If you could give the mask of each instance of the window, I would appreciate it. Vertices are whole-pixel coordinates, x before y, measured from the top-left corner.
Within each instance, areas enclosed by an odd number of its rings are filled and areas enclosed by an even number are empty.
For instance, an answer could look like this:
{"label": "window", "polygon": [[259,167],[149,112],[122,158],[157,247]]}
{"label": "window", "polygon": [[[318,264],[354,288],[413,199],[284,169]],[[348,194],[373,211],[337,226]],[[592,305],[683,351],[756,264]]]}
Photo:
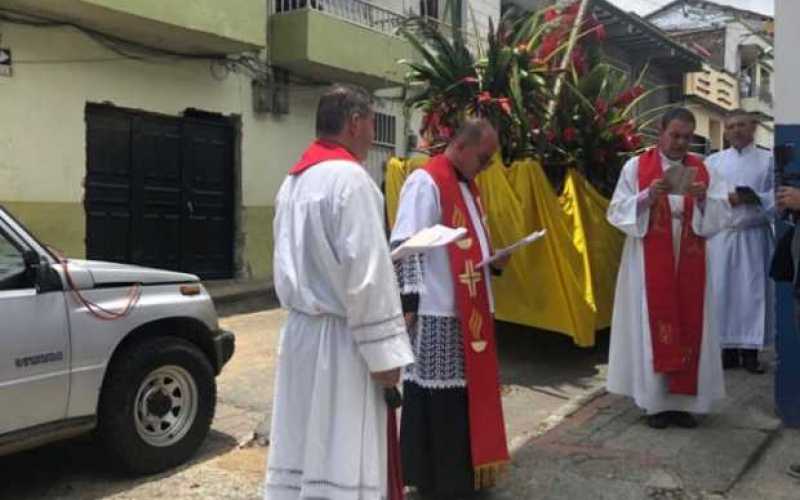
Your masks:
{"label": "window", "polygon": [[375,138],[372,146],[369,152],[366,164],[368,171],[375,181],[380,185],[383,180],[385,166],[389,158],[395,155],[396,149],[396,117],[389,114],[375,112]]}
{"label": "window", "polygon": [[439,4],[438,0],[420,0],[420,7],[419,11],[421,16],[428,17],[439,18]]}
{"label": "window", "polygon": [[26,271],[26,266],[24,262],[22,251],[7,238],[4,234],[0,233],[0,291],[19,288]]}

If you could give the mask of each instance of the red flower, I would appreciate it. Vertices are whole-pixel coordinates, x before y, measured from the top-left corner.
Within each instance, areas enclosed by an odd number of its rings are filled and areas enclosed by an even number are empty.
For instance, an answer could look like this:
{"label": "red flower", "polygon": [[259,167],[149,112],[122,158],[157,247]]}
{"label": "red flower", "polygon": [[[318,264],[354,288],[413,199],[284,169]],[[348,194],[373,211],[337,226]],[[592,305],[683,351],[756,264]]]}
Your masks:
{"label": "red flower", "polygon": [[475,84],[479,83],[479,82],[478,78],[469,76],[468,77],[464,77],[461,81],[463,82],[461,83],[471,84]]}
{"label": "red flower", "polygon": [[547,22],[551,22],[555,20],[559,17],[557,10],[553,7],[547,9],[544,13],[544,21]]}
{"label": "red flower", "polygon": [[641,141],[640,137],[638,135],[631,133],[623,135],[622,142],[626,151],[633,151],[639,148]]}
{"label": "red flower", "polygon": [[558,48],[560,40],[560,33],[554,32],[549,34],[544,37],[536,55],[537,58],[543,60],[549,56]]}
{"label": "red flower", "polygon": [[510,102],[508,98],[498,98],[495,102],[498,104],[505,114],[506,113],[507,115],[511,115],[511,111],[512,111]]}
{"label": "red flower", "polygon": [[551,143],[555,142],[557,135],[553,130],[547,130],[546,133],[546,137],[547,141]]}
{"label": "red flower", "polygon": [[563,138],[565,142],[570,143],[574,142],[577,138],[578,132],[574,127],[567,127],[563,132]]}
{"label": "red flower", "polygon": [[595,107],[597,115],[596,118],[605,117],[609,110],[609,106],[607,102],[602,98],[598,98],[595,103]]}
{"label": "red flower", "polygon": [[605,27],[603,24],[599,24],[595,27],[594,32],[595,38],[597,42],[604,42],[607,38],[607,32]]}
{"label": "red flower", "polygon": [[577,15],[580,8],[581,1],[576,1],[564,10],[564,13],[570,15],[575,16]]}
{"label": "red flower", "polygon": [[645,88],[641,85],[637,85],[627,90],[618,96],[614,103],[615,106],[628,106],[645,92]]}
{"label": "red flower", "polygon": [[492,98],[492,97],[489,91],[482,91],[478,96],[478,100],[479,104],[484,104],[488,102],[491,102]]}
{"label": "red flower", "polygon": [[577,72],[580,75],[584,74],[588,69],[588,65],[584,51],[579,48],[581,47],[575,47],[572,53],[571,57],[571,61]]}

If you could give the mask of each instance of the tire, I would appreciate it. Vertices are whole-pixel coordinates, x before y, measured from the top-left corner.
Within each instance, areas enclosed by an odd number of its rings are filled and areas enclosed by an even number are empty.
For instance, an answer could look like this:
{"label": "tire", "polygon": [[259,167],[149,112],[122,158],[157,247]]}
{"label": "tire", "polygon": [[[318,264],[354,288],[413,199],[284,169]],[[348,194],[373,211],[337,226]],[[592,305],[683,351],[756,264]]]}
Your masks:
{"label": "tire", "polygon": [[98,413],[98,436],[116,464],[129,473],[138,474],[152,474],[172,468],[185,462],[196,452],[208,434],[215,413],[216,397],[216,384],[213,368],[204,353],[194,344],[176,337],[147,338],[128,347],[117,355],[108,370],[100,398]]}

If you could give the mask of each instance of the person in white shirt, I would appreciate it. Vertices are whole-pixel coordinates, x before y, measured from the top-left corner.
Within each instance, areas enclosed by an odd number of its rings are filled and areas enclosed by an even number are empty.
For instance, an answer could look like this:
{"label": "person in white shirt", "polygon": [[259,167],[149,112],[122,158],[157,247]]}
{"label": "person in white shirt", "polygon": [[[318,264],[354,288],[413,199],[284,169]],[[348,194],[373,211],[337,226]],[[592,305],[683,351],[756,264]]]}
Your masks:
{"label": "person in white shirt", "polygon": [[709,157],[706,162],[716,177],[724,183],[732,208],[731,215],[724,229],[709,240],[710,272],[715,287],[712,299],[716,333],[723,349],[723,366],[727,369],[742,366],[751,373],[758,374],[765,373],[758,360],[758,352],[774,339],[774,287],[768,276],[769,264],[774,248],[772,221],[775,209],[772,153],[756,146],[754,142],[756,121],[751,114],[738,109],[728,116],[725,123],[725,133],[731,147]]}

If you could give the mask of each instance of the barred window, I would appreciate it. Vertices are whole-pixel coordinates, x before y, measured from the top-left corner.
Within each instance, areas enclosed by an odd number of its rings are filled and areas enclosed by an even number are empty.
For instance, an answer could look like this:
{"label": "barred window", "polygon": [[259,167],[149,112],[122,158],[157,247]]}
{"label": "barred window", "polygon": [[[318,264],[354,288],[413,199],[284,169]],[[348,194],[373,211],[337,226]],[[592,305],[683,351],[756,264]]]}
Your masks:
{"label": "barred window", "polygon": [[375,112],[375,137],[367,159],[366,165],[370,174],[379,185],[383,182],[385,165],[389,158],[396,154],[396,136],[397,120],[395,116],[388,114]]}

